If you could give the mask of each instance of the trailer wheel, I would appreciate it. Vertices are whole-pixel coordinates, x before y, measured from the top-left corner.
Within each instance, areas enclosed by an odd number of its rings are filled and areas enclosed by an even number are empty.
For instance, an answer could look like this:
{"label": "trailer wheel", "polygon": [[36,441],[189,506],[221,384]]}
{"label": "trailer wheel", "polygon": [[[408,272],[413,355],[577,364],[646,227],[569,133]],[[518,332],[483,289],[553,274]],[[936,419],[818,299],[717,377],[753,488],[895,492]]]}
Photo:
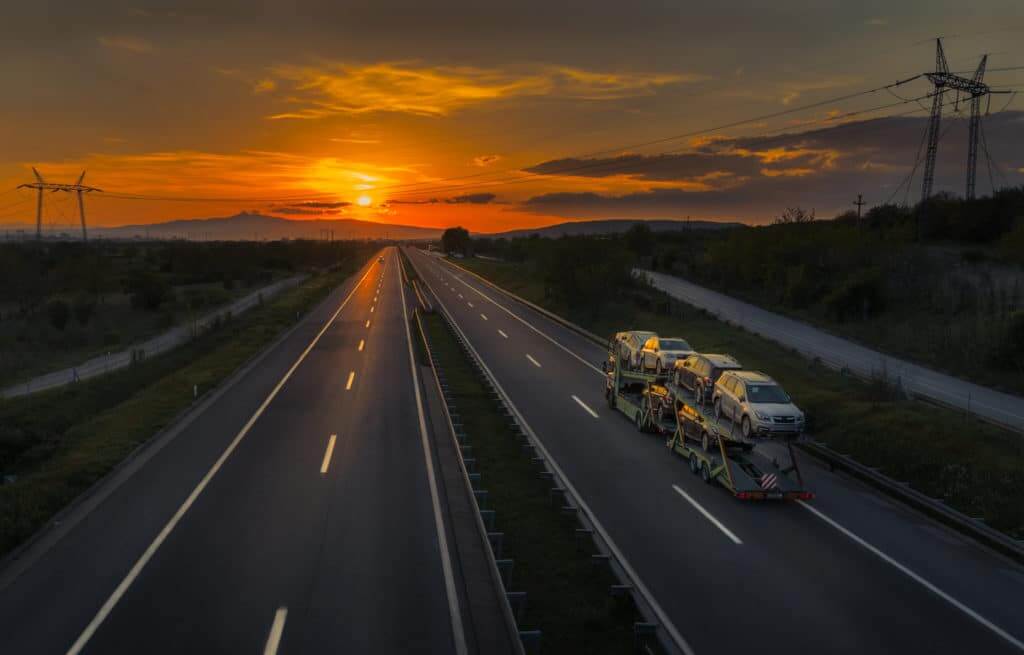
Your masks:
{"label": "trailer wheel", "polygon": [[700,470],[700,465],[697,458],[695,454],[691,453],[689,457],[689,465],[690,469],[693,474],[698,474]]}
{"label": "trailer wheel", "polygon": [[741,425],[742,429],[742,433],[745,438],[749,439],[751,435],[751,426],[749,417],[744,416]]}
{"label": "trailer wheel", "polygon": [[709,467],[707,463],[708,462],[704,462],[701,467],[700,471],[701,479],[707,484],[711,484],[712,480]]}
{"label": "trailer wheel", "polygon": [[662,373],[662,368],[661,361],[659,358],[656,362],[655,371],[659,377]]}
{"label": "trailer wheel", "polygon": [[710,442],[709,435],[706,431],[702,433],[701,441],[702,449],[706,452],[710,452]]}
{"label": "trailer wheel", "polygon": [[614,410],[616,406],[615,392],[610,388],[607,393],[607,400],[609,408]]}
{"label": "trailer wheel", "polygon": [[638,411],[635,416],[635,424],[638,431],[644,432],[643,420],[641,412]]}

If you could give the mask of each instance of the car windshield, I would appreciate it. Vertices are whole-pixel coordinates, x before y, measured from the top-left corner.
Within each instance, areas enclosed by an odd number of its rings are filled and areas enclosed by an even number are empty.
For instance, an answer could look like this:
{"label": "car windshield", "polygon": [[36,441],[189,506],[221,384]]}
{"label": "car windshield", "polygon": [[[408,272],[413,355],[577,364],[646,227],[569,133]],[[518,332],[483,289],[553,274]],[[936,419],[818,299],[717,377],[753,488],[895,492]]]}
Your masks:
{"label": "car windshield", "polygon": [[789,403],[791,398],[777,385],[747,385],[747,393],[748,401],[752,403]]}
{"label": "car windshield", "polygon": [[660,349],[666,351],[688,351],[693,350],[685,340],[679,339],[660,339]]}

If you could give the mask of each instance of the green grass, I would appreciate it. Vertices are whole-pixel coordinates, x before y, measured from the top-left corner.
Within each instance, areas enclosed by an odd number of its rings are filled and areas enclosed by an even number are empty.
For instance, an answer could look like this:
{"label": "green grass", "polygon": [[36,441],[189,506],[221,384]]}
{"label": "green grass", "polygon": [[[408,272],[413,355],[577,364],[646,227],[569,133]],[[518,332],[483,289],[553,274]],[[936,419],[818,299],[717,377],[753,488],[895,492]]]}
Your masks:
{"label": "green grass", "polygon": [[497,403],[487,393],[441,318],[436,314],[423,317],[424,330],[446,375],[458,413],[462,417],[482,481],[479,487],[488,491],[488,507],[496,511],[497,529],[504,532],[504,556],[515,559],[511,589],[527,592],[526,610],[520,629],[541,629],[543,651],[551,653],[627,653],[633,650],[633,623],[640,619],[630,602],[611,597],[608,587],[616,582],[606,567],[595,568],[590,556],[595,552],[592,542],[577,546],[574,531],[579,523],[561,513],[560,502],[553,502],[549,496],[550,484],[539,477],[540,469],[523,450],[500,413]]}
{"label": "green grass", "polygon": [[524,265],[470,259],[458,262],[508,290],[575,321],[600,336],[627,329],[649,329],[665,335],[682,335],[700,351],[731,353],[747,367],[763,371],[779,381],[808,415],[808,432],[838,452],[850,455],[863,464],[879,468],[888,476],[906,482],[927,495],[945,500],[949,505],[970,516],[983,518],[988,524],[1018,539],[1024,536],[1024,437],[954,411],[896,397],[892,390],[844,376],[771,341],[722,322],[697,309],[682,304],[682,315],[668,315],[640,307],[634,300],[604,307],[597,316],[573,316],[544,298],[543,285]]}
{"label": "green grass", "polygon": [[10,551],[42,527],[50,518],[107,473],[139,446],[191,405],[193,385],[197,385],[201,394],[211,390],[296,322],[296,315],[306,313],[356,270],[362,257],[352,257],[330,272],[314,275],[300,286],[169,353],[147,360],[145,364],[61,389],[24,398],[0,402],[0,473],[16,476],[16,481],[0,486],[0,556]]}

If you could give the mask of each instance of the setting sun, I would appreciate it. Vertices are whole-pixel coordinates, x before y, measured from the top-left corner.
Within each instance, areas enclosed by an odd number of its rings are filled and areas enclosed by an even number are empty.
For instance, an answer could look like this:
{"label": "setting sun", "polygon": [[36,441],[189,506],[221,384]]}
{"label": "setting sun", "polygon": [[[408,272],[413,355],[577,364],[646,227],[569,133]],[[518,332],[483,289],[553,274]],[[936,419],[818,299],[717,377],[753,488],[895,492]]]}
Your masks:
{"label": "setting sun", "polygon": [[367,195],[361,195],[356,199],[356,204],[361,207],[369,207],[372,203],[372,198]]}

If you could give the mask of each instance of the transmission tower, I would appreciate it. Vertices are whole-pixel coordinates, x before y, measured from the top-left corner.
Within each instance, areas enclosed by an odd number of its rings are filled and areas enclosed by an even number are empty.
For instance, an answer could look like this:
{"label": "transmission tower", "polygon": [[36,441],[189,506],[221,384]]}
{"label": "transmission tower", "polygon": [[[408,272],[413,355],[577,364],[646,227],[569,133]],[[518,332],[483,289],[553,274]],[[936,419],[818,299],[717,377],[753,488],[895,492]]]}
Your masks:
{"label": "transmission tower", "polygon": [[990,99],[991,94],[996,93],[982,81],[987,63],[987,55],[983,56],[971,79],[950,73],[941,40],[936,38],[936,51],[935,72],[925,74],[935,88],[927,133],[927,147],[924,174],[922,185],[922,202],[931,196],[933,186],[935,166],[940,130],[944,94],[949,90],[956,94],[955,106],[959,107],[961,101],[970,102],[971,114],[969,124],[969,136],[965,199],[971,199],[975,197],[976,166],[981,102],[983,98]]}
{"label": "transmission tower", "polygon": [[36,180],[35,182],[21,185],[17,188],[28,188],[37,190],[36,239],[42,239],[42,224],[44,191],[73,193],[77,194],[83,242],[87,240],[87,230],[83,195],[94,191],[101,192],[102,190],[97,188],[83,185],[85,170],[81,174],[75,184],[48,183],[33,166],[32,171]]}

